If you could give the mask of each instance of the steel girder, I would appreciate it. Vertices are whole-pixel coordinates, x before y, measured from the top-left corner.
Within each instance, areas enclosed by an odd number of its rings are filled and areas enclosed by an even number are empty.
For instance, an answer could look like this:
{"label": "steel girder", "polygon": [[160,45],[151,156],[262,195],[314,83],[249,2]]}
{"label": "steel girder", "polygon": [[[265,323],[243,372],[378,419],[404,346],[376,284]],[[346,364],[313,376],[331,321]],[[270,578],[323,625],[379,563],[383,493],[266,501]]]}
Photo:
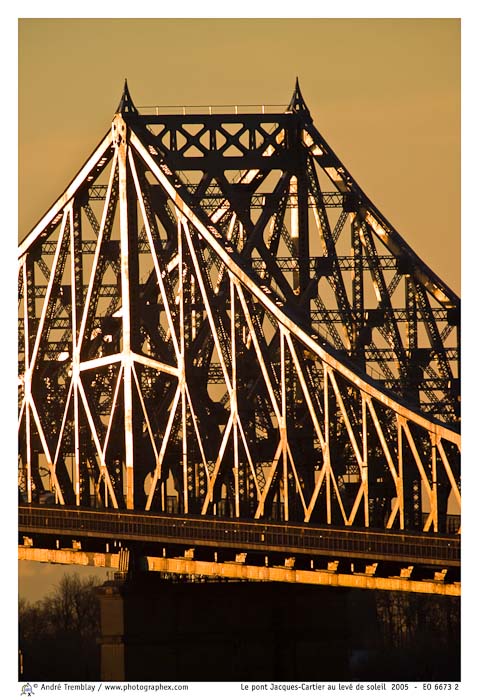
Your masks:
{"label": "steel girder", "polygon": [[19,246],[19,436],[20,483],[29,503],[47,485],[59,503],[195,513],[406,529],[445,530],[448,503],[459,509],[459,299],[412,251],[363,193],[314,126],[297,84],[288,110],[275,114],[140,115],[126,86],[108,134],[61,197]]}

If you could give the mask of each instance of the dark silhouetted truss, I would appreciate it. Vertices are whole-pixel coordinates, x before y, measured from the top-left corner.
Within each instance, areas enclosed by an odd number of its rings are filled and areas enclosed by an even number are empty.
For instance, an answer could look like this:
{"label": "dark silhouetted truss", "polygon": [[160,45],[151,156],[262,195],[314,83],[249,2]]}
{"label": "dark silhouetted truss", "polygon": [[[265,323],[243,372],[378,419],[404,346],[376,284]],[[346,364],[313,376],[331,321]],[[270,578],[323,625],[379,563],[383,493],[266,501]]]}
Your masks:
{"label": "dark silhouetted truss", "polygon": [[459,452],[459,299],[418,257],[369,200],[315,128],[298,86],[286,111],[224,112],[165,114],[151,108],[146,115],[135,107],[126,88],[109,132],[56,203],[19,246],[20,348],[19,458],[21,487],[31,502],[43,488],[51,488],[58,503],[104,507],[444,532],[448,505],[458,512],[460,500]]}

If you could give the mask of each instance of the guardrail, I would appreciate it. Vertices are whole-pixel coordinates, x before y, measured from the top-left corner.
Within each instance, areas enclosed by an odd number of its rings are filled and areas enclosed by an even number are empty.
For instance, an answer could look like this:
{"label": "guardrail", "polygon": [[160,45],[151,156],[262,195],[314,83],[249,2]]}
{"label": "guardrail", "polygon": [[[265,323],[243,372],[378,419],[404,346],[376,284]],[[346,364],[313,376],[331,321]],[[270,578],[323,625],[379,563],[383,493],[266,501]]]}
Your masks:
{"label": "guardrail", "polygon": [[287,105],[283,104],[261,104],[255,105],[228,104],[224,105],[153,105],[137,106],[138,111],[142,116],[155,115],[190,115],[235,114],[282,113],[287,109]]}
{"label": "guardrail", "polygon": [[223,519],[210,517],[161,515],[109,510],[92,510],[57,506],[49,507],[31,505],[19,507],[19,534],[41,533],[103,539],[116,538],[128,541],[187,544],[193,546],[218,547],[297,554],[346,556],[389,561],[403,561],[433,566],[441,565],[460,566],[460,537],[424,533],[388,532],[299,524],[280,524],[261,521]]}

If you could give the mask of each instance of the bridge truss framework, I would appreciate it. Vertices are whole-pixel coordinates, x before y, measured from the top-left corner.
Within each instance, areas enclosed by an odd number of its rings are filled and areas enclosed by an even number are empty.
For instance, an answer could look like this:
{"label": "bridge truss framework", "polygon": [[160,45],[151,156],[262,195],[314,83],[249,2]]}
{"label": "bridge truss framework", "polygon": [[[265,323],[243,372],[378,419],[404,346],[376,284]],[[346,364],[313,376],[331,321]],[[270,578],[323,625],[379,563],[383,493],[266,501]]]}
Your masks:
{"label": "bridge truss framework", "polygon": [[448,503],[460,509],[460,444],[459,417],[460,300],[418,257],[370,201],[316,129],[298,86],[285,112],[217,114],[141,114],[131,100],[127,84],[110,129],[68,188],[19,246],[19,482],[29,504],[47,487],[59,505],[150,511],[403,530],[446,531]]}

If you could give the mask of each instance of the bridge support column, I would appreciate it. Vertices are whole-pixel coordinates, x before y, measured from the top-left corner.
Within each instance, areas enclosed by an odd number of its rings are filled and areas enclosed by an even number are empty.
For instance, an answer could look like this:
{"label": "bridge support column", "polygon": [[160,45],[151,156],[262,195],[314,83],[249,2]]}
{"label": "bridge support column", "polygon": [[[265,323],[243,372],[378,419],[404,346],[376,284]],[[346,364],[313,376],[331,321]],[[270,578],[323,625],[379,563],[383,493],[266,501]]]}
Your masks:
{"label": "bridge support column", "polygon": [[166,579],[160,574],[139,572],[127,579],[109,580],[97,589],[101,607],[101,679],[121,681],[168,681],[315,680],[348,678],[352,631],[347,590],[322,587],[276,583],[210,582]]}
{"label": "bridge support column", "polygon": [[101,657],[100,664],[102,680],[111,680],[122,681],[126,680],[125,655],[125,619],[124,614],[125,586],[123,581],[119,580],[108,581],[97,589],[100,601],[101,649]]}

